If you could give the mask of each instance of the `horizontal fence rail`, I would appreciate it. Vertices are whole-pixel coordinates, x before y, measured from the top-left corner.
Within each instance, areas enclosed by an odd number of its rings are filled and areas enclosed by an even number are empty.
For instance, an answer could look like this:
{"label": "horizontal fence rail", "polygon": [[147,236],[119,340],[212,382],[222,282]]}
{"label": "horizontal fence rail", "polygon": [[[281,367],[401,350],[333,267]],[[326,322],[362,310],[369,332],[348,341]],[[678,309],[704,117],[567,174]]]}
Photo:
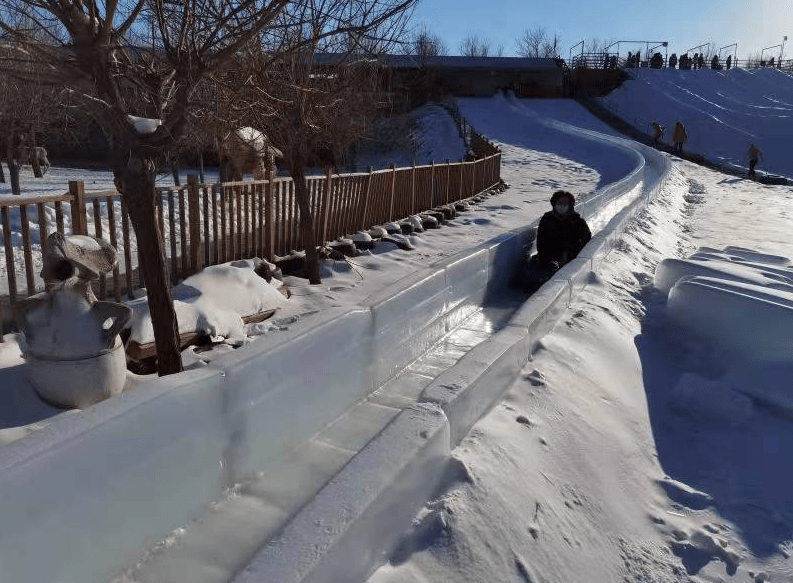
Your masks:
{"label": "horizontal fence rail", "polygon": [[[573,56],[570,60],[569,67],[573,69],[602,69],[663,68],[670,68],[669,56],[661,54],[661,60],[653,61],[652,55],[644,55],[637,59],[630,60],[615,53],[585,53]],[[703,59],[701,66],[693,60],[693,54],[688,55],[690,61],[687,65],[681,66],[680,55],[675,54],[674,67],[681,70],[706,69],[727,70],[731,68],[738,68],[752,70],[763,68],[775,68],[788,73],[793,73],[793,59],[777,60],[772,62],[770,57],[764,60],[757,58],[741,59],[731,58],[728,68],[727,55],[721,56],[717,62],[713,62],[713,54]]]}
{"label": "horizontal fence rail", "polygon": [[[260,256],[271,261],[304,249],[300,228],[300,215],[293,179],[280,176],[271,180],[199,184],[195,176],[189,176],[187,185],[156,188],[156,214],[173,284],[206,266]],[[134,297],[134,291],[145,286],[138,273],[137,241],[124,200],[118,191],[86,192],[82,181],[69,182],[69,191],[59,195],[0,199],[1,246],[7,281],[0,293],[0,324],[3,320],[3,295],[7,305],[44,289],[41,277],[41,245],[51,233],[92,235],[106,240],[118,250],[119,264],[111,273],[101,276],[95,287],[98,298],[120,300]],[[368,228],[472,197],[500,182],[501,153],[497,153],[471,161],[397,168],[341,175],[328,172],[323,176],[307,177],[308,201],[317,240],[325,243]]]}

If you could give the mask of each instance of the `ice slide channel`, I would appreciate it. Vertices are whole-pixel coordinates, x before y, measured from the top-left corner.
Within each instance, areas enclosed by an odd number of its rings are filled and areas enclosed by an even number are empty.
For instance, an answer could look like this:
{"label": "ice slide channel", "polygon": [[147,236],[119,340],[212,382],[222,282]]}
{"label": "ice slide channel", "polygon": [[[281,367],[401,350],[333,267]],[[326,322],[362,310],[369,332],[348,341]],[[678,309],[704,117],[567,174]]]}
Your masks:
{"label": "ice slide channel", "polygon": [[[336,569],[365,573],[377,559],[359,549],[385,549],[409,522],[418,501],[425,500],[453,444],[465,430],[452,406],[455,400],[426,395],[436,375],[459,373],[461,386],[501,367],[499,356],[511,354],[513,370],[527,360],[528,337],[551,325],[551,315],[586,278],[579,275],[603,259],[610,235],[599,232],[578,260],[565,267],[542,291],[545,304],[536,310],[534,298],[523,304],[506,292],[506,276],[531,238],[536,223],[410,277],[398,293],[371,298],[357,309],[331,311],[279,335],[240,349],[205,368],[160,379],[81,412],[57,417],[47,428],[0,449],[0,564],[8,581],[97,582],[118,581],[229,581],[236,575],[241,582],[259,567],[284,571],[272,581],[323,580]],[[589,218],[626,193],[634,192],[645,174],[659,176],[641,161],[628,177],[597,192],[584,208]],[[376,530],[366,528],[385,500],[403,510]],[[467,393],[466,422],[484,414],[489,405]],[[613,217],[612,222],[647,198],[641,196]]]}

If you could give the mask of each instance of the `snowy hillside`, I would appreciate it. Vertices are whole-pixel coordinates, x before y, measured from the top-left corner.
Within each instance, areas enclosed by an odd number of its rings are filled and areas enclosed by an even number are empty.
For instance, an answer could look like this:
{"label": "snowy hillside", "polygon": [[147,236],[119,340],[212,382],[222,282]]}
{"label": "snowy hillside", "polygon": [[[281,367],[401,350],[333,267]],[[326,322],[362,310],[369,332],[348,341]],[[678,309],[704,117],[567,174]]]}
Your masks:
{"label": "snowy hillside", "polygon": [[765,153],[758,167],[762,171],[793,178],[793,159],[788,152],[793,129],[793,76],[772,68],[752,71],[741,69],[722,70],[632,69],[635,80],[628,80],[602,100],[603,104],[624,120],[650,135],[650,123],[655,120],[666,127],[665,142],[670,144],[674,124],[678,119],[686,126],[689,138],[684,147],[687,151],[703,155],[706,159],[744,171],[748,168],[747,151],[753,142]]}

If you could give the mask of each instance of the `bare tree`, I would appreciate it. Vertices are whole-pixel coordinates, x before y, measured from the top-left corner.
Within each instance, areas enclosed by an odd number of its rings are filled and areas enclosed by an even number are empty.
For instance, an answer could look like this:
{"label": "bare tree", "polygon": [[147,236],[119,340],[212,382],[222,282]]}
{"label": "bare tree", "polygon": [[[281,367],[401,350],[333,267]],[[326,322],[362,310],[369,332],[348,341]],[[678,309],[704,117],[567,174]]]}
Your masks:
{"label": "bare tree", "polygon": [[584,41],[584,53],[601,53],[605,52],[607,46],[613,43],[611,40],[598,38],[599,37],[593,37]]}
{"label": "bare tree", "polygon": [[[0,140],[0,160],[5,159],[8,166],[13,194],[21,195],[20,176],[20,167],[31,162],[35,177],[41,178],[43,173],[36,156],[32,156],[36,147],[42,144],[43,136],[48,128],[57,125],[57,117],[58,89],[43,85],[39,72],[28,62],[15,58],[13,48],[4,42],[0,47],[0,124],[3,130]],[[0,182],[5,182],[4,175],[0,170]]]}
{"label": "bare tree", "polygon": [[[284,163],[293,178],[300,219],[301,235],[306,254],[306,275],[311,283],[320,283],[317,245],[323,245],[314,232],[306,173],[310,162],[319,156],[336,161],[348,145],[365,134],[369,119],[374,115],[380,99],[378,55],[393,48],[403,36],[413,1],[381,1],[358,13],[348,24],[357,33],[351,42],[349,34],[324,34],[330,28],[328,6],[338,0],[327,2],[307,2],[300,13],[290,14],[283,23],[292,33],[285,38],[271,38],[267,44],[277,48],[251,55],[250,67],[245,73],[245,94],[238,104],[257,103],[256,107],[240,109],[252,125],[265,129],[270,139],[283,153]],[[311,24],[300,28],[289,23],[290,19]],[[226,85],[223,94],[240,91]]]}
{"label": "bare tree", "polygon": [[537,58],[542,57],[541,50],[547,39],[547,34],[545,28],[539,27],[533,30],[525,29],[522,37],[516,38],[517,51],[518,55],[527,58]]}
{"label": "bare tree", "polygon": [[[168,151],[180,140],[187,126],[194,87],[206,75],[225,66],[251,38],[269,25],[289,4],[288,0],[241,0],[237,3],[207,0],[181,3],[113,0],[104,4],[89,0],[0,0],[0,28],[14,40],[20,58],[30,58],[50,81],[68,87],[72,95],[97,120],[109,141],[109,157],[117,188],[124,197],[137,238],[141,265],[155,336],[160,375],[182,371],[178,327],[170,293],[162,236],[155,218],[155,172]],[[10,25],[14,15],[28,14],[30,27],[20,28]],[[149,43],[143,46],[135,42],[136,37],[145,39],[150,29]],[[137,118],[150,118],[158,121],[141,124]]]}
{"label": "bare tree", "polygon": [[417,56],[423,65],[429,57],[441,56],[448,54],[448,47],[441,37],[433,33],[424,25],[413,32],[408,46],[409,54]]}
{"label": "bare tree", "polygon": [[459,49],[462,56],[471,57],[488,57],[490,50],[490,41],[485,38],[481,38],[477,35],[469,35],[461,41]]}
{"label": "bare tree", "polygon": [[521,37],[516,40],[516,46],[517,52],[520,56],[528,58],[553,58],[558,57],[562,42],[561,37],[558,33],[554,33],[551,36],[543,26],[532,30],[526,29]]}

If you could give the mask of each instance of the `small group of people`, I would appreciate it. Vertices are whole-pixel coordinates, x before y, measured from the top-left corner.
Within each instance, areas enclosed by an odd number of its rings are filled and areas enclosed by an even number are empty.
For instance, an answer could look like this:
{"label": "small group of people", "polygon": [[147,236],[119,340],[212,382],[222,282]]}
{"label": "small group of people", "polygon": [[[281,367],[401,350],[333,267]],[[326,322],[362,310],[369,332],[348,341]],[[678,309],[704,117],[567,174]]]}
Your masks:
{"label": "small group of people", "polygon": [[[688,137],[687,131],[684,125],[678,119],[675,124],[672,136],[672,141],[675,154],[676,153],[682,153],[683,148],[683,144],[687,141]],[[651,124],[653,131],[652,146],[658,148],[663,138],[665,127],[657,121],[653,121]]]}
{"label": "small group of people", "polygon": [[[673,149],[676,154],[682,153],[683,145],[688,139],[687,130],[680,120],[676,121],[672,137]],[[762,157],[762,152],[753,142],[749,148],[747,154],[749,165],[748,177],[754,179],[756,175],[755,169],[759,161]],[[652,132],[652,144],[655,149],[659,147],[664,135],[665,127],[657,121],[651,122]]]}
{"label": "small group of people", "polygon": [[519,284],[525,291],[534,292],[559,269],[577,256],[591,238],[591,232],[584,218],[575,211],[575,196],[568,191],[556,190],[550,200],[552,208],[541,217],[536,234],[536,252],[521,269],[519,275]]}

